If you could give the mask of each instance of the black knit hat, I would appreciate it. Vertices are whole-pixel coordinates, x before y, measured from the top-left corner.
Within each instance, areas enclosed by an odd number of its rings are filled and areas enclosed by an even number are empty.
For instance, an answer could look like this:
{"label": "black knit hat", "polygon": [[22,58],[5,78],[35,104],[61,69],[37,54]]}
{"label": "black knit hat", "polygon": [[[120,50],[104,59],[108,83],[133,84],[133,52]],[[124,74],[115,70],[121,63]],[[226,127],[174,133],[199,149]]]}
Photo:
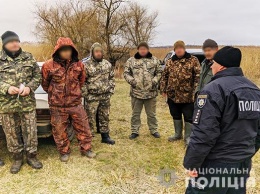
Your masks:
{"label": "black knit hat", "polygon": [[14,32],[10,31],[6,31],[1,37],[2,38],[2,42],[3,46],[9,42],[15,40],[20,42],[19,36]]}
{"label": "black knit hat", "polygon": [[149,49],[149,45],[145,42],[140,42],[137,48],[138,49],[141,47],[147,47],[145,48]]}
{"label": "black knit hat", "polygon": [[211,39],[206,39],[208,40],[205,40],[202,47],[203,49],[208,48],[218,48],[218,46],[217,42]]}
{"label": "black knit hat", "polygon": [[226,46],[219,50],[215,55],[213,60],[223,66],[228,68],[231,67],[240,67],[241,60],[242,56],[240,49],[229,46]]}

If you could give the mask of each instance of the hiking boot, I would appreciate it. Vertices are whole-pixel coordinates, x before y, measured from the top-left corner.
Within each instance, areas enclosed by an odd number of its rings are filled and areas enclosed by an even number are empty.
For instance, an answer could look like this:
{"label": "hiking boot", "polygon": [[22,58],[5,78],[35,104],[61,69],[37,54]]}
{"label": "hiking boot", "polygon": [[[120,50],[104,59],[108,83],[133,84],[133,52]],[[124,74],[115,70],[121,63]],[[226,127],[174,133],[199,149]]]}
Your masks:
{"label": "hiking boot", "polygon": [[172,142],[182,139],[182,134],[183,124],[182,120],[174,120],[175,135],[168,138],[168,141],[171,142]]}
{"label": "hiking boot", "polygon": [[115,143],[115,141],[111,139],[110,138],[109,133],[101,133],[101,137],[102,137],[101,143],[106,143],[107,144],[114,145]]}
{"label": "hiking boot", "polygon": [[60,161],[63,162],[68,162],[69,158],[70,158],[70,154],[61,154],[60,157]]}
{"label": "hiking boot", "polygon": [[160,134],[157,132],[153,133],[152,136],[154,136],[156,138],[160,138]]}
{"label": "hiking boot", "polygon": [[37,154],[36,152],[32,153],[27,152],[27,164],[31,166],[32,168],[36,169],[40,169],[44,166],[43,165],[37,158]]}
{"label": "hiking boot", "polygon": [[4,161],[0,159],[0,166],[4,166],[5,165]]}
{"label": "hiking boot", "polygon": [[185,136],[184,134],[184,139],[186,146],[188,146],[190,141],[191,127],[192,126],[191,123],[187,122],[185,122],[185,134],[184,132]]}
{"label": "hiking boot", "polygon": [[20,153],[15,153],[13,156],[13,158],[14,160],[10,169],[10,172],[13,174],[17,174],[20,170],[23,164],[23,154],[22,152]]}
{"label": "hiking boot", "polygon": [[93,158],[97,156],[96,155],[92,150],[87,150],[86,152],[82,152],[82,156],[85,156],[89,158]]}
{"label": "hiking boot", "polygon": [[129,137],[130,140],[136,139],[139,135],[140,134],[132,133]]}

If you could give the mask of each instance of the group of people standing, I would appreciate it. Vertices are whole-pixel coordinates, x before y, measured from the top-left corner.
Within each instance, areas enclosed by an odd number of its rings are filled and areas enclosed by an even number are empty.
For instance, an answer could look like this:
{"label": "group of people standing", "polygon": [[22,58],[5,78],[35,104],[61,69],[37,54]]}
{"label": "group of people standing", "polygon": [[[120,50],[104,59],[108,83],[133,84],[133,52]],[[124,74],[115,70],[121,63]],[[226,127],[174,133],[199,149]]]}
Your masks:
{"label": "group of people standing", "polygon": [[[238,191],[245,194],[245,184],[251,168],[251,158],[260,147],[259,117],[260,107],[260,91],[255,85],[244,77],[240,66],[242,54],[239,49],[232,47],[225,47],[219,50],[218,45],[214,40],[208,39],[202,44],[206,59],[201,64],[197,58],[186,52],[185,42],[177,41],[174,45],[174,55],[168,60],[163,70],[160,62],[150,51],[147,43],[141,42],[137,48],[137,53],[126,62],[124,72],[124,77],[131,87],[130,91],[132,110],[130,140],[138,137],[141,124],[141,112],[144,106],[146,112],[148,125],[151,135],[156,138],[160,138],[156,114],[156,98],[159,92],[166,98],[174,124],[175,134],[167,139],[171,142],[184,138],[187,148],[183,166],[188,170],[189,176],[195,179],[188,187],[186,193],[234,193]],[[0,54],[0,111],[3,129],[6,135],[8,149],[13,155],[14,162],[11,167],[11,173],[18,173],[23,163],[24,152],[26,155],[27,163],[35,169],[40,169],[43,165],[37,158],[36,102],[34,92],[41,85],[47,93],[50,107],[52,131],[62,162],[68,162],[70,155],[70,143],[67,132],[69,122],[71,122],[79,143],[81,154],[89,158],[93,158],[97,155],[91,150],[91,142],[97,127],[100,132],[103,143],[114,145],[115,141],[110,138],[109,118],[110,100],[115,88],[114,67],[105,59],[102,46],[98,43],[93,44],[90,53],[90,58],[82,63],[78,57],[78,52],[70,38],[59,38],[51,59],[44,63],[41,70],[31,54],[22,50],[20,46],[20,39],[16,33],[7,30],[2,36],[3,49]],[[243,169],[247,169],[245,174],[229,174],[232,181],[242,177],[237,188],[232,188],[223,182],[221,188],[216,178],[223,178],[222,174],[199,174],[201,168],[212,168],[216,170],[237,169],[240,173]],[[210,185],[206,184],[202,192],[197,181],[201,178]],[[86,109],[82,106],[82,97],[84,97]],[[0,166],[5,164],[0,160]]]}

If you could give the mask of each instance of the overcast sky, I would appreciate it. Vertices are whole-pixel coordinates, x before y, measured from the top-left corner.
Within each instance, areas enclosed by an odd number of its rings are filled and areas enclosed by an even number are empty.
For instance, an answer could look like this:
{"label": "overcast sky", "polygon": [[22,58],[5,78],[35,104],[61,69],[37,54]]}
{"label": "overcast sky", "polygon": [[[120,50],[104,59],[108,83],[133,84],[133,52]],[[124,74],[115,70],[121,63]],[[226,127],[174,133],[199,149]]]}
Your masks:
{"label": "overcast sky", "polygon": [[[151,11],[158,10],[159,14],[159,26],[157,29],[157,35],[153,45],[171,45],[177,40],[182,39],[188,44],[201,44],[205,39],[210,38],[215,39],[219,44],[248,45],[260,45],[260,0],[176,0],[137,0],[141,3],[148,7]],[[33,34],[34,22],[33,10],[35,2],[55,2],[55,0],[0,0],[1,9],[0,16],[0,35],[7,30],[12,30],[18,33],[22,41],[37,41]]]}

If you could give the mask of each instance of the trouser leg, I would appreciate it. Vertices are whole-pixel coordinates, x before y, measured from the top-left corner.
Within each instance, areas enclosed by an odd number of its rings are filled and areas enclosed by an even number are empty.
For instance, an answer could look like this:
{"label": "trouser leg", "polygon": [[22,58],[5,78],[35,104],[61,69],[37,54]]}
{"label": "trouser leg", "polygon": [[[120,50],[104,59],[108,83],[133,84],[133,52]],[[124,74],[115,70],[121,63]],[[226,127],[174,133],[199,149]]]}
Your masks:
{"label": "trouser leg", "polygon": [[98,114],[100,130],[101,133],[109,133],[110,129],[109,128],[109,121],[110,105],[110,99],[108,99],[100,101],[100,103],[98,107]]}
{"label": "trouser leg", "polygon": [[90,129],[92,134],[96,133],[95,132],[97,123],[96,124],[97,119],[96,121],[97,115],[97,110],[99,106],[100,101],[88,101],[86,104],[86,110],[88,118]]}
{"label": "trouser leg", "polygon": [[99,119],[98,113],[99,114],[97,111],[96,116],[96,123],[97,133],[102,133],[100,132]]}
{"label": "trouser leg", "polygon": [[69,108],[69,114],[71,118],[73,127],[76,133],[76,136],[79,142],[80,150],[82,153],[86,153],[87,151],[91,149],[92,134],[90,129],[88,120],[87,115],[82,105],[80,105],[76,107]]}
{"label": "trouser leg", "polygon": [[67,132],[68,123],[69,115],[66,108],[60,108],[54,107],[56,108],[51,108],[51,120],[53,136],[58,150],[62,155],[70,153],[70,143]]}
{"label": "trouser leg", "polygon": [[139,129],[141,125],[141,114],[143,107],[144,103],[142,99],[138,99],[134,97],[131,98],[132,110],[131,127],[132,133],[138,134],[139,133]]}
{"label": "trouser leg", "polygon": [[20,127],[21,121],[20,117],[18,113],[12,113],[10,114],[3,114],[1,115],[2,121],[2,125],[4,132],[6,136],[7,146],[9,152],[16,154],[20,153],[23,151],[24,147],[21,135],[21,129]]}
{"label": "trouser leg", "polygon": [[158,124],[156,116],[156,98],[154,98],[150,99],[144,100],[144,105],[147,116],[147,121],[151,134],[153,134],[157,132]]}
{"label": "trouser leg", "polygon": [[[205,161],[201,168],[198,172],[204,172],[204,174],[199,174],[199,176],[190,181],[185,194],[246,194],[246,181],[249,175],[251,168],[251,159],[247,159],[243,162],[235,163],[220,163],[212,161]],[[202,185],[205,188],[201,188]]]}
{"label": "trouser leg", "polygon": [[21,124],[23,140],[25,149],[27,153],[36,153],[37,151],[38,142],[37,135],[37,129],[36,116],[36,112],[34,111],[30,112],[20,113],[21,120]]}

